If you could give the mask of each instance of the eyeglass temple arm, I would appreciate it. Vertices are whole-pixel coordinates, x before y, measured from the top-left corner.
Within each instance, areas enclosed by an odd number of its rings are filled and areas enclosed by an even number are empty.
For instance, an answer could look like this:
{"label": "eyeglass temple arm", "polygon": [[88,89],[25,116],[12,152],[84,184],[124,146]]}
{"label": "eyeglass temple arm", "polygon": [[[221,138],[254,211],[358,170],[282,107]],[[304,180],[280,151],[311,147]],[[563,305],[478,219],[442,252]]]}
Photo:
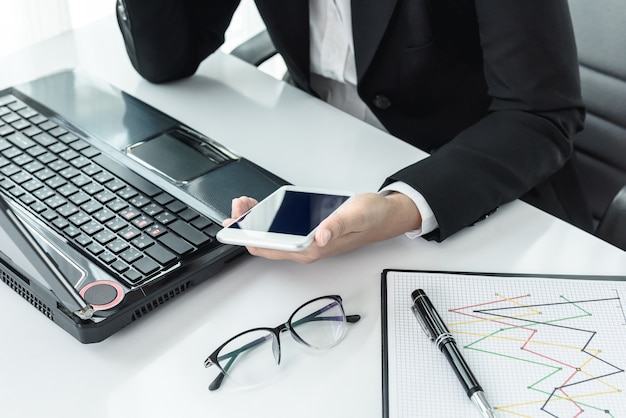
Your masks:
{"label": "eyeglass temple arm", "polygon": [[[324,317],[320,317],[319,315],[337,306],[333,303],[327,305],[293,323],[294,326],[313,321],[336,320],[343,320],[343,317],[330,317],[328,316]],[[357,314],[358,315],[346,315],[347,322],[352,323],[358,322],[361,318],[361,316]]]}
{"label": "eyeglass temple arm", "polygon": [[[257,346],[263,342],[268,338],[266,337],[262,337],[252,341],[235,350],[232,351],[219,357],[218,360],[222,360],[230,357],[229,361],[224,368],[227,370],[232,362],[236,359],[238,355],[248,350]],[[208,359],[205,362],[205,368],[215,364]]]}
{"label": "eyeglass temple arm", "polygon": [[[228,363],[224,366],[224,370],[227,371],[238,356],[240,354],[244,352],[257,346],[268,338],[258,338],[243,346],[238,349],[224,355],[219,358],[222,359],[229,358]],[[221,386],[222,382],[226,375],[223,370],[218,375],[210,384],[208,388],[212,391],[217,389]],[[205,362],[205,367],[208,367],[214,364],[208,358]]]}
{"label": "eyeglass temple arm", "polygon": [[[294,327],[301,325],[305,323],[316,321],[342,321],[344,317],[334,316],[328,316],[322,317],[316,316],[310,317],[312,316],[307,316],[293,323]],[[361,316],[357,314],[353,315],[346,315],[346,321],[349,323],[354,323],[358,322],[361,318]]]}
{"label": "eyeglass temple arm", "polygon": [[347,315],[346,318],[347,322],[351,323],[355,323],[359,321],[361,319],[361,315],[355,314],[353,315]]}
{"label": "eyeglass temple arm", "polygon": [[219,389],[226,375],[222,372],[220,372],[216,378],[209,384],[208,388],[211,392],[212,391]]}

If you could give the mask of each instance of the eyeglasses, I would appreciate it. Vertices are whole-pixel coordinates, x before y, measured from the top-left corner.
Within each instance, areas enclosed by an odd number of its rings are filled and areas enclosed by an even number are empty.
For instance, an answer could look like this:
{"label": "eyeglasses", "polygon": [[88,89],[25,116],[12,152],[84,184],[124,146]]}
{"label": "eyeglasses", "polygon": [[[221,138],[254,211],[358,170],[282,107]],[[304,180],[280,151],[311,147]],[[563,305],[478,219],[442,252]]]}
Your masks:
{"label": "eyeglasses", "polygon": [[227,376],[237,383],[243,385],[250,385],[259,383],[274,375],[281,361],[281,351],[280,334],[289,330],[295,340],[308,347],[321,350],[333,347],[339,343],[344,337],[349,323],[354,323],[360,320],[360,315],[346,315],[343,308],[341,296],[336,295],[329,295],[316,298],[304,304],[294,311],[287,322],[274,328],[256,328],[243,332],[228,340],[214,351],[204,362],[205,367],[217,366],[219,373],[209,386],[210,391],[216,390],[221,386],[223,379]]}

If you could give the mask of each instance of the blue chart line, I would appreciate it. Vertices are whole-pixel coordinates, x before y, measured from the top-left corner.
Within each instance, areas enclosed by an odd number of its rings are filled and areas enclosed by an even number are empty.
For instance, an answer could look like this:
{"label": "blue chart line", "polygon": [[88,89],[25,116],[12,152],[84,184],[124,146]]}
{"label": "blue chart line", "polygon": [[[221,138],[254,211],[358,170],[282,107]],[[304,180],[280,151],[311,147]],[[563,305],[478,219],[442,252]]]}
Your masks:
{"label": "blue chart line", "polygon": [[[496,297],[486,302],[450,309],[449,312],[456,314],[448,325],[453,333],[471,338],[464,348],[488,355],[504,369],[523,371],[522,375],[530,379],[515,391],[519,398],[507,398],[496,406],[499,414],[526,417],[541,416],[562,418],[596,416],[611,417],[626,416],[626,398],[623,389],[625,371],[622,363],[626,363],[626,341],[622,341],[620,352],[604,352],[603,348],[612,337],[611,328],[623,334],[626,329],[626,318],[619,292],[614,289],[614,295],[598,298],[571,299],[561,294],[557,300],[549,301],[531,294],[508,296],[496,293]],[[611,321],[604,317],[607,312],[611,312]],[[457,315],[463,316],[463,321],[456,321]],[[615,340],[607,346],[615,347]]]}

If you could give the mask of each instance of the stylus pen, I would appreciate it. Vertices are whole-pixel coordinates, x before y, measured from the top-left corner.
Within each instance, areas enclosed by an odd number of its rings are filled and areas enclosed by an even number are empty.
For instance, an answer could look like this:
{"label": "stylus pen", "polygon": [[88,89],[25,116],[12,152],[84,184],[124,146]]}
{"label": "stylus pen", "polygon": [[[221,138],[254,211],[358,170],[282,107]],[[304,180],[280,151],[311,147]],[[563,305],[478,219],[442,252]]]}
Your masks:
{"label": "stylus pen", "polygon": [[412,309],[415,316],[427,335],[437,346],[446,357],[448,361],[462,385],[467,395],[478,408],[483,416],[487,418],[494,418],[493,409],[487,401],[485,393],[470,369],[460,352],[452,335],[430,300],[422,289],[417,289],[411,293],[413,302]]}

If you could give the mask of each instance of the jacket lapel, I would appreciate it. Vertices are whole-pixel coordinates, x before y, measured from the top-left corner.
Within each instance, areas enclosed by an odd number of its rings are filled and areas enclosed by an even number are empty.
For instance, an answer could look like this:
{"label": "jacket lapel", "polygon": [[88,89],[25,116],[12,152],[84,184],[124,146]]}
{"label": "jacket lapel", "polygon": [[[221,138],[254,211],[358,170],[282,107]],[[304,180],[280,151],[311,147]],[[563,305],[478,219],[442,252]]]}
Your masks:
{"label": "jacket lapel", "polygon": [[398,0],[351,0],[352,20],[356,67],[358,80],[360,81],[370,65],[383,36],[388,25]]}

